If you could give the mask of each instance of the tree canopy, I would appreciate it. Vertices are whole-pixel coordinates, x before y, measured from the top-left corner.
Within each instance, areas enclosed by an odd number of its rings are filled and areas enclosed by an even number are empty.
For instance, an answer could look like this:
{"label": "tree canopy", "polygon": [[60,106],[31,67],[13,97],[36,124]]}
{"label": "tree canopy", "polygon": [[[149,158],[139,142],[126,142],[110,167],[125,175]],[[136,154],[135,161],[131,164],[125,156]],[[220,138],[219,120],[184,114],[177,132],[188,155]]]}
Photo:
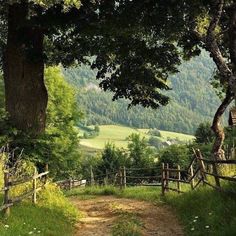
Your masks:
{"label": "tree canopy", "polygon": [[157,108],[168,103],[168,97],[160,91],[169,89],[166,81],[169,74],[177,72],[177,67],[181,62],[181,58],[187,59],[200,54],[202,47],[209,52],[217,67],[216,78],[220,85],[226,93],[225,99],[217,111],[212,126],[217,136],[213,151],[219,158],[222,154],[222,142],[224,138],[223,130],[220,126],[220,119],[226,108],[232,100],[235,91],[236,39],[235,27],[236,23],[236,9],[234,1],[228,0],[219,0],[215,1],[197,0],[190,1],[182,0],[143,0],[107,0],[90,1],[86,0],[76,1],[71,0],[59,1],[31,1],[27,0],[7,1],[0,0],[0,8],[1,16],[1,49],[6,95],[6,107],[14,124],[19,128],[27,131],[31,130],[35,134],[42,132],[45,128],[47,97],[47,93],[43,80],[43,69],[44,63],[52,65],[61,63],[65,66],[83,62],[97,69],[97,77],[100,81],[101,88],[114,92],[113,99],[124,98],[130,99],[130,106],[139,104],[148,107]]}

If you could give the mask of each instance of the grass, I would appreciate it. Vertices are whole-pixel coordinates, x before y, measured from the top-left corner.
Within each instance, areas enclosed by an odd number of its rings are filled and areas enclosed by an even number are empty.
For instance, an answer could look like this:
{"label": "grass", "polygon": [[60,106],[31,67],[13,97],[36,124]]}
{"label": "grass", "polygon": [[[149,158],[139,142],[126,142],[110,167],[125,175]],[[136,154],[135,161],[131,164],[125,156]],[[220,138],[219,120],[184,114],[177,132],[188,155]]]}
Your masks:
{"label": "grass", "polygon": [[[133,133],[138,133],[142,136],[147,138],[147,140],[150,136],[148,134],[148,129],[138,129],[117,125],[101,125],[100,127],[99,125],[100,131],[100,132],[98,136],[92,139],[81,139],[80,141],[80,145],[81,145],[88,148],[97,149],[103,149],[106,143],[110,142],[114,143],[117,147],[121,147],[126,148],[128,144],[127,137]],[[181,141],[186,141],[186,142],[191,140],[194,138],[193,136],[184,134],[166,131],[160,131],[162,137],[160,138],[163,142],[169,138],[173,139],[177,138]]]}
{"label": "grass", "polygon": [[[205,235],[210,236],[232,236],[236,235],[236,199],[235,195],[222,193],[217,192],[211,188],[207,187],[200,187],[196,190],[190,191],[183,187],[187,192],[183,194],[179,194],[171,192],[167,193],[163,198],[160,193],[160,188],[152,187],[129,187],[122,191],[116,188],[108,186],[106,187],[90,187],[82,189],[75,189],[67,192],[67,196],[75,195],[79,197],[84,195],[88,196],[101,195],[114,195],[118,197],[132,198],[149,201],[158,204],[166,204],[170,205],[184,227],[185,235],[188,236],[201,236]],[[123,219],[116,226],[117,230],[120,229],[125,228]],[[223,188],[235,191],[236,187],[235,185],[227,185]],[[126,235],[132,235],[131,233]]]}
{"label": "grass", "polygon": [[74,224],[79,216],[78,212],[57,187],[53,184],[49,184],[39,195],[38,204],[34,205],[28,200],[11,207],[11,212],[10,216],[6,219],[1,213],[0,220],[0,235],[3,236],[43,235],[44,236],[57,236],[61,235],[65,236],[69,236],[73,235],[74,229]]}
{"label": "grass", "polygon": [[218,193],[211,189],[206,187],[198,189],[200,190],[190,192],[180,195],[172,194],[168,194],[165,199],[168,204],[175,208],[178,214],[179,218],[182,222],[185,228],[186,235],[197,236],[207,235],[212,236],[232,236],[236,235],[236,200],[235,196],[231,196],[224,194]]}
{"label": "grass", "polygon": [[76,190],[76,188],[66,192],[66,196],[76,196],[83,200],[84,196],[87,199],[91,198],[97,195],[97,196],[110,195],[114,195],[118,197],[125,198],[129,198],[148,201],[156,203],[162,203],[162,201],[160,197],[160,193],[161,189],[160,188],[148,187],[129,187],[123,190],[121,190],[118,188],[111,186],[102,187],[98,187],[94,186],[95,187],[77,188]]}
{"label": "grass", "polygon": [[120,212],[119,215],[118,219],[115,223],[112,228],[112,235],[115,236],[141,236],[141,228],[142,224],[140,220],[137,218],[135,214],[127,212]]}

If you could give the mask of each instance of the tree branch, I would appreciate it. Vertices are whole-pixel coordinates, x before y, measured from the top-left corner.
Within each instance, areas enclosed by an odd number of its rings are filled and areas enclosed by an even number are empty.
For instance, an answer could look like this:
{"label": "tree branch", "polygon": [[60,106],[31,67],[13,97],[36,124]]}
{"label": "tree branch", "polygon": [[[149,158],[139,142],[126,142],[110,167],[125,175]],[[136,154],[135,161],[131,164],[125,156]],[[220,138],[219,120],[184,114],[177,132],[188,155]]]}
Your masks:
{"label": "tree branch", "polygon": [[214,61],[220,73],[222,78],[221,83],[228,82],[229,78],[232,74],[232,72],[228,66],[219,48],[216,37],[215,32],[216,29],[219,23],[220,19],[222,15],[224,4],[224,0],[219,0],[214,3],[215,12],[214,10],[214,12],[210,23],[208,28],[205,42],[206,48],[210,53],[210,54]]}

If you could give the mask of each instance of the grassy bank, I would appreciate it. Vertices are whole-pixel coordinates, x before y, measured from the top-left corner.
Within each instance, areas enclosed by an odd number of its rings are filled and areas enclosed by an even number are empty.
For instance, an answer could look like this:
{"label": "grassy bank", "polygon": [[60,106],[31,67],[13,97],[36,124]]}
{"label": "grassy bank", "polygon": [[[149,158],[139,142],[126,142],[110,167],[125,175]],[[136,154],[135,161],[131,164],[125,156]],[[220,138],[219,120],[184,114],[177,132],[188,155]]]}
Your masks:
{"label": "grassy bank", "polygon": [[201,236],[205,235],[210,236],[232,236],[236,235],[236,196],[217,192],[209,187],[202,187],[194,191],[189,191],[183,194],[178,194],[171,192],[162,197],[160,193],[160,188],[150,187],[131,187],[121,191],[116,188],[107,186],[109,187],[97,188],[96,187],[80,189],[75,189],[67,193],[68,196],[75,195],[81,198],[91,198],[97,195],[115,195],[119,197],[133,198],[143,200],[150,201],[156,204],[166,204],[170,205],[184,227],[185,234],[191,236]]}
{"label": "grassy bank", "polygon": [[178,214],[180,220],[182,221],[185,228],[186,235],[197,236],[207,235],[212,236],[232,236],[236,235],[236,196],[226,194],[217,192],[207,187],[203,187],[198,190],[189,192],[185,194],[179,195],[173,194],[171,193],[166,196],[165,201],[174,208],[175,208]]}
{"label": "grassy bank", "polygon": [[16,205],[11,208],[11,212],[10,216],[6,219],[1,213],[0,220],[0,236],[17,236],[32,235],[55,236],[69,236],[73,235],[74,228],[74,224],[79,215],[77,211],[64,196],[62,192],[58,188],[51,184],[49,184],[39,195],[38,204],[34,206],[29,200]]}

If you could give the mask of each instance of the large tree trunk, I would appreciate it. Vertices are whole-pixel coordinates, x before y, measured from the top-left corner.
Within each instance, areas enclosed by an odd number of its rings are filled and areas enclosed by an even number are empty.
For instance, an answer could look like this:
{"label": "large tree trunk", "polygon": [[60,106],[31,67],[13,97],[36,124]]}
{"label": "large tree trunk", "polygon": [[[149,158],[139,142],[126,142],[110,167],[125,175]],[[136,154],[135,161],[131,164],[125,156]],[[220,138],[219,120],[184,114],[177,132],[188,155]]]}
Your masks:
{"label": "large tree trunk", "polygon": [[217,110],[217,111],[214,117],[212,125],[212,129],[214,132],[216,136],[215,141],[213,145],[213,150],[212,150],[214,158],[217,160],[221,159],[225,159],[224,151],[223,148],[222,148],[225,137],[224,129],[221,125],[222,116],[229,105],[232,102],[233,98],[233,94],[229,89],[226,94],[226,96]]}
{"label": "large tree trunk", "polygon": [[30,25],[28,19],[28,7],[27,3],[22,3],[18,4],[9,5],[8,26],[8,33],[7,44],[4,59],[4,76],[6,100],[6,109],[9,114],[11,121],[15,127],[25,132],[36,135],[44,131],[45,127],[47,100],[48,99],[47,92],[44,82],[43,44],[43,33],[39,27]]}

